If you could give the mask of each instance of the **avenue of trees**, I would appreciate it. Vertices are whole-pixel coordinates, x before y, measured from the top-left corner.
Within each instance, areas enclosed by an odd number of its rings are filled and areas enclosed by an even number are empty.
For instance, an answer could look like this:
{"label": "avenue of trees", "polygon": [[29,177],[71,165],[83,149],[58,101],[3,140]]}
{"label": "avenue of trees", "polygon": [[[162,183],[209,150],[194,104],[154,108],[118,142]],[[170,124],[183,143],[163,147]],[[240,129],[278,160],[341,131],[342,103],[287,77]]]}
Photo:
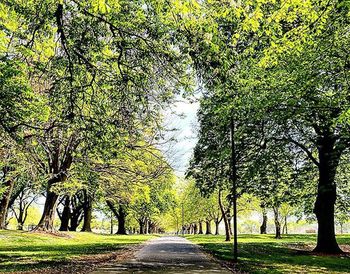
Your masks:
{"label": "avenue of trees", "polygon": [[[350,3],[344,0],[287,0],[244,0],[240,1],[212,0],[133,1],[113,0],[4,0],[0,4],[0,228],[6,228],[10,210],[22,228],[31,205],[41,196],[45,197],[42,215],[34,231],[55,231],[55,215],[60,218],[60,230],[76,230],[80,223],[83,231],[91,231],[92,210],[98,208],[112,212],[118,221],[118,233],[125,234],[128,227],[141,233],[159,232],[164,218],[172,218],[178,231],[185,229],[192,233],[216,233],[220,222],[225,226],[226,240],[230,240],[233,195],[232,181],[238,185],[237,196],[244,205],[258,203],[263,214],[262,233],[266,231],[266,209],[274,211],[277,238],[281,233],[281,217],[289,207],[297,208],[298,215],[315,217],[318,224],[316,252],[341,253],[335,234],[335,220],[348,220],[350,209],[349,165],[350,129],[350,95],[349,88],[350,66]],[[191,97],[197,87],[201,87],[198,134],[198,140],[186,175],[189,181],[180,194],[174,191],[174,173],[159,148],[164,141],[163,114],[179,94]],[[188,210],[183,225],[180,217],[185,205]]]}

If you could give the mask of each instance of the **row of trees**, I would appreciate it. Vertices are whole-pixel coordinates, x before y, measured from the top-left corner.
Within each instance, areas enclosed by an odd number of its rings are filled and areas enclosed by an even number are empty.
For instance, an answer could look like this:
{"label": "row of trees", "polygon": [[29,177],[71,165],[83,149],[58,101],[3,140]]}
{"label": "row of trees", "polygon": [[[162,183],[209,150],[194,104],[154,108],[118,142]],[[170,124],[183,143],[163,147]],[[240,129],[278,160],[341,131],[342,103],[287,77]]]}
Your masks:
{"label": "row of trees", "polygon": [[[205,37],[200,45],[191,50],[199,76],[205,87],[198,116],[200,125],[198,132],[199,138],[188,173],[196,180],[196,185],[204,195],[219,191],[231,191],[233,181],[239,185],[238,197],[245,192],[260,198],[262,208],[272,208],[277,216],[282,203],[303,207],[304,215],[315,214],[318,224],[318,237],[315,251],[329,253],[341,253],[335,237],[334,220],[335,212],[340,211],[349,217],[349,185],[348,181],[350,136],[349,117],[349,38],[349,7],[347,1],[292,1],[242,1],[238,3],[214,1],[204,1],[200,6],[191,8],[191,17],[201,21],[201,27],[192,21],[191,29],[184,27],[183,31],[200,33]],[[188,36],[189,41],[197,44],[193,37]],[[202,9],[207,10],[203,16]],[[233,137],[230,141],[230,131]]]}
{"label": "row of trees", "polygon": [[[36,182],[45,189],[46,200],[42,216],[36,230],[52,230],[57,204],[73,204],[72,195],[63,199],[73,188],[86,205],[90,204],[84,189],[95,190],[106,181],[107,189],[119,188],[131,180],[125,167],[140,150],[155,156],[154,150],[161,137],[161,109],[170,104],[175,93],[191,91],[194,72],[198,84],[204,87],[199,114],[199,141],[188,173],[204,195],[231,193],[230,180],[240,185],[239,195],[247,192],[260,198],[266,207],[272,207],[277,212],[280,203],[298,201],[308,214],[315,196],[313,211],[318,221],[318,238],[316,251],[331,253],[340,252],[334,233],[334,214],[338,188],[339,210],[346,214],[348,210],[348,151],[350,143],[349,128],[349,2],[344,0],[305,1],[301,0],[279,1],[272,0],[210,1],[183,0],[167,1],[43,0],[29,1],[11,0],[0,3],[0,88],[1,92],[0,113],[2,197],[0,219],[3,226],[11,194],[15,188],[14,179],[20,176],[22,181]],[[116,186],[110,187],[104,173],[119,177]],[[125,210],[117,204],[111,207],[119,216]],[[135,178],[149,177],[136,169]],[[229,130],[233,137],[230,143]]]}
{"label": "row of trees", "polygon": [[[237,201],[238,215],[238,231],[242,233],[256,233],[265,234],[274,232],[277,239],[281,238],[283,234],[294,233],[315,233],[315,225],[316,219],[311,212],[312,208],[305,208],[303,198],[294,197],[295,201],[289,200],[284,197],[282,198],[271,197],[273,194],[269,189],[264,197],[256,195],[253,193],[240,193]],[[179,233],[192,234],[211,234],[220,235],[222,228],[225,231],[226,241],[230,241],[233,235],[232,228],[233,219],[232,204],[232,197],[229,191],[221,191],[215,190],[211,193],[207,193],[201,192],[196,182],[192,180],[187,180],[181,187],[176,199],[177,211],[168,211],[164,216],[171,215],[171,220],[168,225]],[[348,211],[343,211],[339,202],[335,216],[336,224],[340,233],[346,233],[348,230],[350,218]],[[310,197],[308,202],[311,204],[315,199]],[[271,201],[279,201],[275,204]]]}
{"label": "row of trees", "polygon": [[41,218],[34,230],[39,231],[53,231],[56,212],[61,220],[60,230],[75,230],[83,220],[83,231],[91,231],[92,208],[101,202],[106,203],[120,223],[118,233],[125,233],[125,219],[128,214],[134,214],[140,225],[141,234],[149,228],[157,230],[155,215],[165,210],[172,180],[172,171],[157,147],[162,140],[162,109],[173,101],[174,95],[180,90],[186,90],[190,85],[191,72],[187,66],[187,57],[181,55],[174,45],[174,39],[161,19],[162,4],[152,1],[105,1],[101,0],[77,1],[36,0],[24,1],[10,1],[0,2],[0,136],[1,140],[0,179],[0,228],[5,228],[9,209],[15,205],[19,229],[23,226],[28,208],[36,195],[44,194],[45,202]]}

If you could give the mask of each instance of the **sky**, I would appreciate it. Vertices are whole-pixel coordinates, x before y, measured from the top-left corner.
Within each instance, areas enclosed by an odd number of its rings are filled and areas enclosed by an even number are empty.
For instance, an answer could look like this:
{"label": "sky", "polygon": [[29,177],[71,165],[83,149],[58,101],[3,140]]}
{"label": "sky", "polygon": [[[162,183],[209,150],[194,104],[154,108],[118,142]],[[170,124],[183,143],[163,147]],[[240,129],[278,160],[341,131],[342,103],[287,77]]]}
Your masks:
{"label": "sky", "polygon": [[196,114],[200,104],[196,102],[191,103],[188,99],[179,98],[173,106],[165,112],[165,119],[164,123],[166,128],[174,130],[167,132],[165,139],[174,138],[175,140],[167,144],[161,148],[166,156],[167,160],[171,164],[175,171],[176,175],[183,177],[186,170],[197,140],[196,132],[197,120]]}

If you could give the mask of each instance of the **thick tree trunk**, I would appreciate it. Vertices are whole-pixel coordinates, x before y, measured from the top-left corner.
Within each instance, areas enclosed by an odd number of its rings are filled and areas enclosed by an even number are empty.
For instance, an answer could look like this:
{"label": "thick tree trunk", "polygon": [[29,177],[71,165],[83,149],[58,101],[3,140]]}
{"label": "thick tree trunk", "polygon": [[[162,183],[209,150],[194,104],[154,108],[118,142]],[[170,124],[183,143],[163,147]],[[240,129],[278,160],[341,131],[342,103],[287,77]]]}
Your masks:
{"label": "thick tree trunk", "polygon": [[119,205],[118,214],[118,216],[116,216],[118,220],[118,229],[116,234],[125,235],[127,234],[126,231],[125,225],[126,221],[126,217],[127,215],[125,209],[123,205]]}
{"label": "thick tree trunk", "polygon": [[318,229],[317,246],[313,251],[332,254],[337,254],[342,252],[337,243],[335,235],[334,208],[336,200],[336,190],[335,177],[341,154],[343,147],[334,148],[336,140],[334,136],[327,131],[325,131],[318,141],[319,166],[319,176],[317,197],[314,208],[314,212],[316,215],[318,222]]}
{"label": "thick tree trunk", "polygon": [[139,224],[139,234],[144,234],[144,220],[140,219],[138,220]]}
{"label": "thick tree trunk", "polygon": [[[6,188],[6,189],[3,194],[0,201],[0,229],[5,229],[7,224],[6,222],[8,209],[11,195],[14,185],[14,180],[10,179],[12,180],[6,180],[4,185]],[[5,175],[8,172],[4,172]]]}
{"label": "thick tree trunk", "polygon": [[55,213],[57,205],[58,198],[59,196],[55,193],[49,190],[51,185],[50,183],[48,188],[45,203],[44,208],[41,219],[40,220],[37,226],[34,230],[37,231],[54,231],[54,225]]}
{"label": "thick tree trunk", "polygon": [[194,225],[194,234],[198,234],[198,226],[196,222]]}
{"label": "thick tree trunk", "polygon": [[81,223],[81,222],[83,219],[83,212],[81,207],[80,207],[74,211],[74,209],[71,217],[71,221],[69,229],[71,231],[77,231],[77,229]]}
{"label": "thick tree trunk", "polygon": [[84,205],[83,210],[84,214],[83,221],[83,226],[81,231],[86,232],[90,232],[92,231],[91,227],[92,215],[92,202],[90,197],[86,196]]}
{"label": "thick tree trunk", "polygon": [[229,232],[231,236],[233,235],[232,226],[232,219],[233,219],[229,212],[226,213],[227,215],[228,222]]}
{"label": "thick tree trunk", "polygon": [[275,237],[276,239],[280,239],[281,237],[281,225],[279,219],[279,208],[276,206],[273,207],[274,214],[275,230]]}
{"label": "thick tree trunk", "polygon": [[84,204],[82,201],[82,197],[80,191],[73,196],[71,200],[72,208],[70,221],[70,225],[69,230],[72,231],[76,231],[78,227],[83,219],[83,208]]}
{"label": "thick tree trunk", "polygon": [[59,230],[62,231],[68,231],[69,229],[69,221],[71,217],[70,201],[70,197],[68,196],[65,197],[64,207],[62,213],[61,220],[61,224]]}
{"label": "thick tree trunk", "polygon": [[199,229],[198,234],[203,234],[203,222],[201,221],[199,221]]}
{"label": "thick tree trunk", "polygon": [[25,223],[20,222],[22,223],[18,222],[17,226],[17,230],[23,230],[24,224]]}
{"label": "thick tree trunk", "polygon": [[215,235],[219,235],[219,227],[220,221],[219,220],[215,220]]}
{"label": "thick tree trunk", "polygon": [[205,221],[206,225],[206,232],[207,236],[208,234],[212,234],[211,227],[211,221]]}
{"label": "thick tree trunk", "polygon": [[267,212],[265,206],[260,207],[262,208],[262,217],[263,217],[261,226],[260,227],[260,234],[267,234],[267,219],[268,221]]}

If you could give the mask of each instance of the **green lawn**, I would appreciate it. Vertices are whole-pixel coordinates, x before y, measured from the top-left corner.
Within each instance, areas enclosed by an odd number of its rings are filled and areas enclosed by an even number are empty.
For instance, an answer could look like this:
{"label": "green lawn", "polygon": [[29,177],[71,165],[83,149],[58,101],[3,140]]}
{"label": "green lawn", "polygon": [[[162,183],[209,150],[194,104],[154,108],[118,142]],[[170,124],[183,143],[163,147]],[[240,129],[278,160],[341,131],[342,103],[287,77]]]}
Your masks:
{"label": "green lawn", "polygon": [[92,258],[98,254],[103,254],[119,250],[127,245],[138,244],[155,236],[145,235],[106,235],[82,232],[73,232],[65,233],[69,237],[61,237],[45,234],[2,230],[0,233],[0,272],[4,272],[28,270],[43,268],[50,268],[76,261],[79,263],[79,260]]}
{"label": "green lawn", "polygon": [[[311,250],[316,241],[316,235],[288,235],[279,240],[274,239],[273,235],[240,235],[238,239],[239,245],[239,264],[235,267],[239,270],[251,273],[350,273],[350,258],[349,254],[342,256],[323,256],[310,254],[299,250]],[[224,242],[224,236],[204,235],[187,235],[186,238],[200,245],[219,259],[229,261],[232,257],[232,242]],[[350,235],[341,235],[337,237],[338,243],[348,250],[350,243]]]}

